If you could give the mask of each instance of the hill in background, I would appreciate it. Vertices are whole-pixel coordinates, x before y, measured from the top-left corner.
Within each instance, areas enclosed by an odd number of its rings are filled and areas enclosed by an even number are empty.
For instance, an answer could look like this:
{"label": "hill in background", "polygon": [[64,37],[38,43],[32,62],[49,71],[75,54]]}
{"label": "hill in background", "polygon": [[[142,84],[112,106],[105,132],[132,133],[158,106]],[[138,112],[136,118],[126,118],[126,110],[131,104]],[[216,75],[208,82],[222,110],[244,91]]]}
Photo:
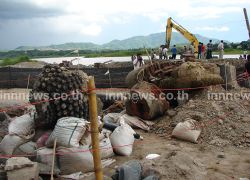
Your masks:
{"label": "hill in background", "polygon": [[[80,43],[82,42],[74,43],[66,43],[57,45],[43,46],[36,47],[30,46],[21,46],[15,49],[16,50],[32,50],[36,49],[41,50],[73,50],[77,49],[82,50],[119,50],[136,49],[143,48],[144,46],[148,48],[154,48],[158,47],[163,44],[165,44],[165,33],[163,32],[164,33],[159,33],[151,34],[147,36],[135,36],[127,39],[121,40],[114,40],[108,43],[107,43],[100,45],[88,42],[86,42]],[[183,44],[188,44],[189,42],[180,34],[176,32],[173,32],[171,42],[172,46],[174,44],[178,45]],[[206,37],[196,34],[196,36],[200,42],[207,44],[210,39]],[[220,41],[217,39],[212,39],[214,43]]]}

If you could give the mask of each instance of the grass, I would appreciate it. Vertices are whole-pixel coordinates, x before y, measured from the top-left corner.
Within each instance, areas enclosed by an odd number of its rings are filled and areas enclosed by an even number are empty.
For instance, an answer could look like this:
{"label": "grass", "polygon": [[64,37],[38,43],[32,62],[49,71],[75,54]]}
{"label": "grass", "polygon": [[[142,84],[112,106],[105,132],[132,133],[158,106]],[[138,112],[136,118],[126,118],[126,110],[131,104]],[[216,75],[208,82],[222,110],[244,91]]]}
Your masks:
{"label": "grass", "polygon": [[[240,49],[233,49],[229,48],[224,50],[224,54],[228,55],[233,54],[239,54],[243,55],[243,53],[244,51]],[[213,53],[218,54],[219,54],[219,51],[216,51]]]}
{"label": "grass", "polygon": [[143,55],[147,55],[146,54],[145,50],[119,50],[121,51],[117,50],[119,51],[111,51],[113,52],[106,51],[108,52],[103,51],[85,54],[82,55],[86,58],[104,57],[122,57],[136,55],[138,53]]}
{"label": "grass", "polygon": [[0,66],[3,66],[14,65],[21,62],[32,62],[28,56],[18,56],[20,57],[12,58],[6,58],[2,60],[0,60]]}

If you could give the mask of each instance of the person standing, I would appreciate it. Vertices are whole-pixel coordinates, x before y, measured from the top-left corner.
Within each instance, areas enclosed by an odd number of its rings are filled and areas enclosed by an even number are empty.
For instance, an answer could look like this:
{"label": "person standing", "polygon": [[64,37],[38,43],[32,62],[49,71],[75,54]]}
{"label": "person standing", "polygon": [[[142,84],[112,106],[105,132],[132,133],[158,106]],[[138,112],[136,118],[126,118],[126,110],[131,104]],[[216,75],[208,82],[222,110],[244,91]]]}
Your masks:
{"label": "person standing", "polygon": [[204,44],[202,42],[201,44],[201,58],[204,59],[205,59],[205,54],[206,48]]}
{"label": "person standing", "polygon": [[247,53],[246,49],[243,53],[243,56],[246,61],[247,59]]}
{"label": "person standing", "polygon": [[159,59],[161,60],[163,55],[163,51],[162,53],[163,49],[162,46],[160,46],[159,51]]}
{"label": "person standing", "polygon": [[183,51],[184,49],[184,55],[187,51],[187,47],[185,45],[184,47]]}
{"label": "person standing", "polygon": [[219,59],[223,59],[224,51],[224,44],[222,39],[221,41],[218,45],[219,55]]}
{"label": "person standing", "polygon": [[134,68],[134,70],[139,68],[138,64],[139,65],[137,58],[137,56],[133,55],[132,54],[131,58]]}
{"label": "person standing", "polygon": [[172,52],[172,59],[176,59],[177,51],[176,45],[175,44],[171,50]]}
{"label": "person standing", "polygon": [[137,54],[137,60],[139,64],[138,66],[141,67],[144,65],[144,61],[141,55],[142,54]]}
{"label": "person standing", "polygon": [[207,59],[211,59],[212,57],[212,49],[213,47],[212,40],[209,40],[209,43],[207,45]]}
{"label": "person standing", "polygon": [[154,50],[155,49],[151,49],[151,60],[156,60],[157,59],[156,54]]}
{"label": "person standing", "polygon": [[248,78],[250,75],[250,55],[248,55],[247,58],[247,62],[245,64],[245,68],[247,75]]}
{"label": "person standing", "polygon": [[202,44],[203,43],[199,42],[198,49],[198,59],[201,59],[202,57]]}
{"label": "person standing", "polygon": [[163,48],[162,55],[163,53],[163,59],[166,60],[164,59],[168,60],[168,50],[166,46]]}

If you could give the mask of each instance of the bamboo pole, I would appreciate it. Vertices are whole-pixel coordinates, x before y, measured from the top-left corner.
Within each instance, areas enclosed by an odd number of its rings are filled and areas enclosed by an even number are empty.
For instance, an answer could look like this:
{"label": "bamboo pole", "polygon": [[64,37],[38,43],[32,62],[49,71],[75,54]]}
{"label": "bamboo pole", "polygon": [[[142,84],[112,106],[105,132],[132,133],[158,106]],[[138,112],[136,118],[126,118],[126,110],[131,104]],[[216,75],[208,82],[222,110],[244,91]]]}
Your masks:
{"label": "bamboo pole", "polygon": [[54,140],[53,153],[52,161],[51,174],[51,180],[54,180],[53,174],[54,176],[54,171],[55,157],[56,147],[57,139]]}
{"label": "bamboo pole", "polygon": [[97,104],[96,99],[95,86],[94,77],[91,76],[89,79],[88,85],[89,95],[89,110],[91,125],[91,136],[93,152],[93,158],[94,162],[95,174],[96,180],[103,180],[103,173],[102,169],[100,152],[99,141],[99,136],[97,111]]}
{"label": "bamboo pole", "polygon": [[30,79],[30,73],[28,76],[27,87],[27,89],[29,89]]}

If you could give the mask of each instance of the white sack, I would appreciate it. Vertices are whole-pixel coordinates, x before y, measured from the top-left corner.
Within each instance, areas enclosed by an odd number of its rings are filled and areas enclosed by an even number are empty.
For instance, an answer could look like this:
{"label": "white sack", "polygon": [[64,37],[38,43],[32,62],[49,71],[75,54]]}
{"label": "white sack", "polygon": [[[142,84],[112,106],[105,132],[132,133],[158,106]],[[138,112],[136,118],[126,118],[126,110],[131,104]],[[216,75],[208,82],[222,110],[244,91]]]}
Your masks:
{"label": "white sack", "polygon": [[80,118],[70,117],[63,117],[57,121],[57,123],[54,129],[46,143],[46,146],[49,147],[53,147],[54,141],[56,138],[57,140],[57,146],[70,147],[79,147],[80,145],[79,143],[82,137],[86,130],[86,126],[88,122],[85,120]]}
{"label": "white sack", "polygon": [[34,136],[35,132],[34,118],[32,114],[25,114],[19,117],[14,118],[9,125],[8,131],[9,129],[9,134],[13,135],[17,135],[23,137],[27,139],[31,139]]}
{"label": "white sack", "polygon": [[172,136],[177,138],[180,139],[188,141],[195,143],[197,143],[197,140],[200,135],[201,131],[200,129],[197,129],[196,123],[197,123],[196,121],[188,118],[185,122],[181,122],[177,124],[177,125],[174,129],[172,133]]}
{"label": "white sack", "polygon": [[134,136],[135,132],[131,127],[123,122],[121,122],[121,126],[117,127],[113,132],[110,137],[111,143],[115,153],[116,153],[120,155],[128,156],[131,155],[133,147],[134,140]]}

